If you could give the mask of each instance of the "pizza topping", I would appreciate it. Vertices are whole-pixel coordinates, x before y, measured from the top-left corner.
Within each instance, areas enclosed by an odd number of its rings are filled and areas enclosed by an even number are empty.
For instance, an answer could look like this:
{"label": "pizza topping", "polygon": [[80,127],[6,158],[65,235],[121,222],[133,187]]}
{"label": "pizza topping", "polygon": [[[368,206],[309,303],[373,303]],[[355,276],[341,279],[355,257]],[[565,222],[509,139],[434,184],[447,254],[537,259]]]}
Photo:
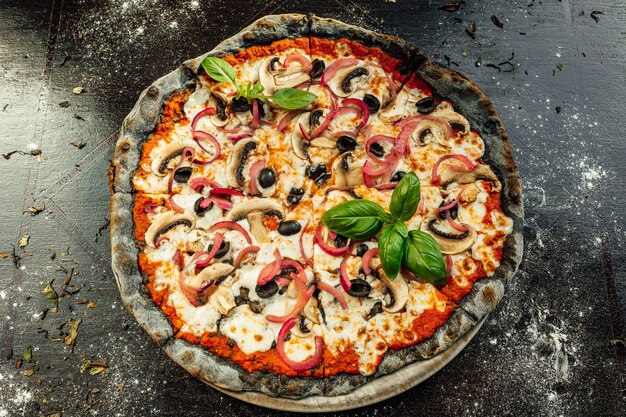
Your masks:
{"label": "pizza topping", "polygon": [[315,289],[315,284],[307,288],[306,285],[306,278],[299,274],[291,273],[292,282],[296,291],[296,303],[291,312],[290,312],[283,316],[267,315],[266,318],[269,322],[282,323],[298,316],[302,311],[308,302]]}
{"label": "pizza topping", "polygon": [[[226,112],[226,105],[222,99],[215,94],[211,94],[209,98],[208,103],[209,108],[213,108],[215,110],[209,114],[209,118],[214,126],[224,126],[228,124],[229,118]],[[195,130],[196,125],[193,125],[193,130]],[[197,119],[196,122],[197,125]]]}
{"label": "pizza topping", "polygon": [[319,186],[323,185],[331,175],[331,174],[327,172],[327,166],[323,163],[320,163],[307,167],[305,171],[305,175],[312,180]]}
{"label": "pizza topping", "polygon": [[214,231],[222,229],[228,229],[237,231],[242,234],[248,243],[251,244],[252,240],[250,236],[246,230],[242,226],[237,223],[233,221],[221,221],[212,225],[209,229],[209,231]]}
{"label": "pizza topping", "polygon": [[375,96],[371,94],[368,93],[363,96],[363,101],[367,106],[371,114],[378,112],[381,106],[380,100]]}
{"label": "pizza topping", "polygon": [[[209,296],[208,303],[215,307],[222,315],[226,316],[236,305],[233,294],[230,288],[226,285],[226,281],[221,284],[214,284],[218,287],[212,292],[213,293]],[[232,286],[232,280],[231,283]]]}
{"label": "pizza topping", "polygon": [[371,285],[366,281],[362,279],[358,278],[351,280],[351,287],[347,294],[352,295],[350,296],[361,298],[366,297],[370,294],[371,290]]}
{"label": "pizza topping", "polygon": [[201,204],[205,199],[204,197],[200,197],[195,201],[194,206],[194,211],[199,217],[203,217],[206,213],[208,211],[212,209],[214,204],[211,200],[207,199],[208,203],[203,208]]}
{"label": "pizza topping", "polygon": [[325,228],[323,223],[321,223],[316,227],[315,238],[315,242],[322,250],[330,255],[335,256],[342,256],[349,253],[349,249],[347,246],[339,248],[331,246],[327,243],[324,237],[324,230],[328,236],[328,229]]}
{"label": "pizza topping", "polygon": [[304,160],[307,159],[308,152],[307,151],[309,144],[308,142],[310,138],[308,133],[309,129],[310,112],[306,112],[301,114],[298,118],[297,123],[298,128],[293,130],[291,133],[291,142],[293,150],[297,157]]}
{"label": "pizza topping", "polygon": [[260,272],[257,281],[257,285],[263,286],[271,280],[280,272],[282,263],[282,257],[277,247],[274,251],[275,259],[272,263],[267,264]]}
{"label": "pizza topping", "polygon": [[365,151],[368,157],[374,161],[380,164],[384,163],[385,159],[381,158],[385,155],[385,149],[381,143],[390,143],[391,145],[395,145],[396,139],[390,136],[384,135],[375,135],[366,140],[365,146]]}
{"label": "pizza topping", "polygon": [[351,152],[346,152],[339,158],[337,158],[333,164],[333,170],[335,181],[335,186],[340,187],[348,186],[353,187],[363,184],[362,167],[353,163],[355,159]]}
{"label": "pizza topping", "polygon": [[[474,168],[468,171],[462,171],[451,168],[444,170],[438,178],[438,183],[444,188],[453,183],[460,185],[467,184],[472,184],[479,180],[490,181],[492,184],[492,190],[499,193],[501,189],[501,184],[498,178],[492,170],[487,165],[481,164],[477,164]],[[440,161],[444,159],[444,156]]]}
{"label": "pizza topping", "polygon": [[283,132],[294,118],[300,115],[303,112],[300,110],[293,110],[286,113],[285,114],[280,120],[278,124],[278,131]]}
{"label": "pizza topping", "polygon": [[[371,72],[363,66],[355,65],[353,64],[341,69],[338,69],[335,75],[330,79],[326,81],[331,90],[339,97],[347,97],[354,93],[356,89],[365,84],[371,77]],[[328,73],[334,64],[332,64],[327,71]]]}
{"label": "pizza topping", "polygon": [[304,194],[304,190],[302,188],[292,187],[289,192],[288,196],[287,197],[287,201],[290,205],[294,205],[298,204],[301,200]]}
{"label": "pizza topping", "polygon": [[161,177],[166,175],[166,171],[169,163],[175,158],[181,155],[185,149],[185,145],[179,142],[171,142],[166,146],[164,150],[159,153],[153,160],[151,166],[152,172],[156,175]]}
{"label": "pizza topping", "polygon": [[397,95],[394,100],[385,107],[378,115],[379,119],[383,121],[388,123],[397,121],[403,117],[406,112],[407,107],[410,97],[408,92],[403,88]]}
{"label": "pizza topping", "polygon": [[343,106],[347,106],[349,108],[355,108],[360,111],[361,115],[361,120],[359,125],[359,129],[363,127],[367,124],[370,114],[370,110],[368,105],[362,100],[354,98],[343,99],[342,104]]}
{"label": "pizza topping", "polygon": [[[463,163],[466,167],[466,172],[470,172],[476,169],[480,165],[477,163],[475,163],[465,156],[460,154],[450,154],[442,157],[435,163],[432,169],[431,176],[431,183],[434,185],[440,185],[440,178],[438,174],[438,170],[441,163],[445,161],[450,159],[454,159],[459,161]],[[474,182],[473,180],[469,182]]]}
{"label": "pizza topping", "polygon": [[390,299],[389,303],[383,306],[383,310],[387,312],[394,313],[400,311],[405,305],[408,299],[408,284],[402,275],[399,274],[391,281],[382,269],[378,271],[380,276],[387,288]]}
{"label": "pizza topping", "polygon": [[313,79],[315,79],[321,77],[324,71],[326,66],[324,61],[316,58],[312,62],[312,68],[309,73],[309,76]]}
{"label": "pizza topping", "polygon": [[[219,247],[215,252],[213,255],[214,258],[218,259],[223,257],[229,253],[230,251],[230,243],[224,240],[222,240],[219,245]],[[215,243],[216,244],[210,244],[207,249],[209,253],[213,253],[214,245],[217,244],[217,239]]]}
{"label": "pizza topping", "polygon": [[249,183],[250,195],[255,195],[260,194],[257,184],[259,183],[259,177],[265,168],[265,159],[262,159],[255,162],[250,166],[249,173],[250,179]]}
{"label": "pizza topping", "polygon": [[170,212],[166,212],[157,216],[148,229],[145,234],[145,241],[148,246],[154,248],[159,246],[155,244],[163,235],[181,224],[189,229],[195,227],[195,219],[191,216]]}
{"label": "pizza topping", "polygon": [[275,184],[276,180],[276,174],[274,170],[274,169],[265,167],[261,171],[259,177],[259,185],[264,188],[269,188]]}
{"label": "pizza topping", "polygon": [[436,108],[436,104],[432,97],[426,97],[416,102],[416,108],[419,113],[424,114],[432,113],[435,109]]}
{"label": "pizza topping", "polygon": [[251,253],[256,253],[260,251],[260,247],[256,246],[250,245],[240,251],[237,255],[234,260],[233,265],[236,268],[240,266],[247,255]]}
{"label": "pizza topping", "polygon": [[263,87],[266,94],[272,95],[279,89],[283,88],[294,87],[310,80],[308,73],[310,69],[310,62],[304,67],[301,62],[296,61],[296,59],[292,59],[293,63],[287,66],[280,64],[280,58],[277,56],[273,56],[264,60],[261,64],[259,71],[259,82]]}
{"label": "pizza topping", "polygon": [[268,298],[272,296],[278,292],[279,287],[275,280],[271,280],[262,285],[256,284],[255,291],[259,297],[264,298]]}
{"label": "pizza topping", "polygon": [[[209,154],[213,154],[213,157],[209,160],[202,161],[194,160],[194,163],[198,163],[207,164],[212,162],[216,160],[220,156],[221,152],[221,148],[219,143],[214,136],[208,133],[201,131],[197,130],[193,132],[193,139],[203,151]],[[207,141],[213,145],[213,152],[205,147],[207,146],[203,144],[204,141]]]}
{"label": "pizza topping", "polygon": [[319,281],[316,285],[319,290],[324,291],[328,293],[335,298],[342,308],[342,309],[347,310],[348,306],[346,299],[342,292],[335,287],[324,282]]}
{"label": "pizza topping", "polygon": [[285,338],[290,331],[296,324],[293,318],[286,321],[281,328],[278,334],[276,342],[276,350],[281,360],[289,367],[297,371],[306,371],[318,365],[322,358],[324,342],[321,336],[315,336],[315,351],[311,357],[301,362],[290,360],[285,351]]}
{"label": "pizza topping", "polygon": [[429,217],[423,220],[421,230],[431,233],[439,246],[443,254],[454,254],[462,252],[470,248],[476,239],[477,235],[476,230],[471,226],[464,224],[461,226],[463,231],[459,230],[451,225],[451,218],[448,212],[445,222],[435,217]]}
{"label": "pizza topping", "polygon": [[336,142],[336,146],[340,153],[351,151],[355,149],[357,144],[356,140],[350,136],[344,135],[343,135],[338,138]]}
{"label": "pizza topping", "polygon": [[303,71],[311,72],[313,66],[309,58],[301,54],[296,53],[291,55],[284,60],[283,65],[284,68],[288,68],[290,66],[291,62],[295,62],[299,63]]}
{"label": "pizza topping", "polygon": [[216,111],[214,107],[209,107],[202,110],[196,114],[192,121],[191,126],[192,131],[195,131],[198,123],[203,117],[214,115]]}
{"label": "pizza topping", "polygon": [[189,179],[192,173],[192,168],[190,167],[181,167],[175,170],[174,173],[173,177],[176,182],[181,183],[186,183]]}
{"label": "pizza topping", "polygon": [[294,235],[300,232],[302,228],[301,224],[297,221],[291,220],[281,221],[277,229],[278,233],[284,236],[289,236]]}
{"label": "pizza topping", "polygon": [[362,257],[362,266],[363,270],[366,275],[371,275],[372,271],[370,266],[373,258],[378,257],[380,252],[378,248],[374,248],[368,249],[366,244],[365,247],[366,251],[361,255]]}
{"label": "pizza topping", "polygon": [[249,139],[244,139],[236,143],[233,147],[229,156],[226,167],[226,173],[228,182],[231,187],[243,186],[245,181],[243,174],[243,172],[245,165],[250,153],[257,148],[257,141],[251,138]]}

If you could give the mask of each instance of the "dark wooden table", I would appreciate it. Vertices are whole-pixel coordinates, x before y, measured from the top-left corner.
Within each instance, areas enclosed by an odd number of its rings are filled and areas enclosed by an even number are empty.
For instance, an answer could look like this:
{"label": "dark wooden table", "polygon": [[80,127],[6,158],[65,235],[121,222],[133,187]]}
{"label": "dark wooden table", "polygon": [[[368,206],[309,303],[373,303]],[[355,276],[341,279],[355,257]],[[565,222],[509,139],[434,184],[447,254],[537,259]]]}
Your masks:
{"label": "dark wooden table", "polygon": [[[388,3],[382,0],[262,1],[0,0],[0,225],[0,304],[2,356],[0,370],[0,416],[80,415],[123,416],[240,416],[281,415],[225,397],[192,377],[171,362],[148,338],[121,304],[110,269],[107,172],[117,129],[143,88],[190,57],[198,56],[264,14],[288,12],[313,12],[405,38],[429,52],[432,57],[474,78],[493,101],[510,133],[514,154],[524,180],[526,256],[505,300],[466,349],[444,369],[417,388],[377,405],[345,414],[362,416],[471,415],[534,415],[538,416],[625,415],[626,266],[625,237],[626,170],[625,115],[626,89],[626,2],[603,0],[503,0],[465,1],[457,12],[438,9],[446,1],[402,0]],[[81,320],[74,344],[69,336],[72,318]],[[474,40],[465,30],[474,21]],[[44,289],[50,281],[56,294]]]}

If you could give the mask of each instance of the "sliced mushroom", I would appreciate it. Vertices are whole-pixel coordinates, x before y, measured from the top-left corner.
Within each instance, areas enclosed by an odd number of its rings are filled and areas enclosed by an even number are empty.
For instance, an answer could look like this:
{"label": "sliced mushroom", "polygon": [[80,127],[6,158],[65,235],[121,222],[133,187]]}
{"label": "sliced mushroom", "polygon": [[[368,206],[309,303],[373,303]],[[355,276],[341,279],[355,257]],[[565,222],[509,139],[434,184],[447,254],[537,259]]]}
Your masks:
{"label": "sliced mushroom", "polygon": [[303,338],[307,338],[313,336],[312,328],[313,324],[311,321],[307,320],[305,316],[301,315],[296,321],[296,325],[291,328],[291,332],[298,337]]}
{"label": "sliced mushroom", "polygon": [[399,311],[405,306],[408,299],[408,285],[404,277],[400,274],[397,275],[394,280],[390,280],[381,268],[380,273],[381,278],[386,284],[391,300],[387,305],[383,305],[383,310],[387,312],[394,313]]}
{"label": "sliced mushroom", "polygon": [[380,112],[378,117],[385,122],[394,122],[402,118],[406,112],[410,97],[408,92],[404,89],[399,91],[394,101],[391,102],[385,109]]}
{"label": "sliced mushroom", "polygon": [[461,193],[459,199],[461,203],[470,203],[475,201],[480,191],[479,187],[475,184],[468,184],[464,185]]}
{"label": "sliced mushroom", "polygon": [[462,115],[456,112],[452,106],[448,103],[444,102],[431,114],[446,121],[452,125],[457,125],[456,127],[460,128],[463,133],[465,134],[470,132],[470,125],[467,119]]}
{"label": "sliced mushroom", "polygon": [[228,282],[225,281],[221,284],[217,286],[216,290],[209,296],[208,303],[215,307],[222,315],[226,316],[232,309],[236,307],[236,303],[231,289],[232,281]]}
{"label": "sliced mushroom", "polygon": [[307,319],[316,324],[321,324],[320,316],[320,312],[318,306],[318,302],[315,297],[311,297],[305,306],[303,310],[303,314]]}
{"label": "sliced mushroom", "polygon": [[284,208],[274,200],[261,198],[253,198],[238,204],[232,208],[226,216],[227,220],[238,221],[244,218],[247,218],[251,232],[255,239],[259,243],[265,242],[269,236],[262,217],[267,214],[271,214],[283,219],[285,215]]}
{"label": "sliced mushroom", "polygon": [[335,185],[340,187],[347,186],[355,187],[363,184],[362,167],[355,164],[353,162],[355,158],[349,151],[337,158],[333,164],[333,171],[335,179]]}
{"label": "sliced mushroom", "polygon": [[171,230],[178,225],[183,225],[189,229],[195,228],[195,218],[192,216],[170,212],[166,212],[161,214],[154,220],[145,233],[145,239],[146,243],[149,247],[156,248],[155,244],[159,237]]}
{"label": "sliced mushroom", "polygon": [[180,142],[172,142],[167,144],[164,150],[160,152],[158,156],[152,161],[151,168],[153,173],[158,176],[166,176],[167,165],[176,157],[181,155],[186,145]]}
{"label": "sliced mushroom", "polygon": [[329,80],[328,85],[335,94],[340,97],[347,97],[356,91],[356,89],[369,81],[372,75],[372,70],[362,65],[357,64],[340,70]]}
{"label": "sliced mushroom", "polygon": [[234,271],[234,267],[232,265],[225,263],[214,263],[201,270],[197,275],[188,278],[188,283],[191,287],[196,288],[202,287],[204,285],[210,283],[219,283],[219,280],[229,275]]}
{"label": "sliced mushroom", "polygon": [[465,232],[460,232],[449,225],[447,221],[439,219],[433,216],[429,216],[422,221],[421,230],[432,235],[437,242],[443,254],[455,254],[460,253],[470,248],[476,240],[477,235],[476,230],[471,226],[466,224],[462,224],[469,229]]}
{"label": "sliced mushroom", "polygon": [[336,148],[337,144],[336,141],[324,136],[320,136],[310,141],[310,145],[313,147],[332,149]]}
{"label": "sliced mushroom", "polygon": [[294,127],[291,133],[291,141],[294,152],[298,158],[305,160],[308,158],[308,153],[307,151],[309,144],[304,138],[301,131],[300,124],[304,130],[304,131],[308,133],[310,128],[309,126],[310,112],[305,112],[298,117],[297,122]]}
{"label": "sliced mushroom", "polygon": [[269,95],[273,95],[277,89],[290,87],[294,87],[305,82],[310,81],[310,77],[308,73],[303,71],[299,63],[295,63],[284,69],[279,56],[271,56],[264,60],[261,64],[259,71],[259,81],[264,88],[264,94]]}
{"label": "sliced mushroom", "polygon": [[469,172],[461,171],[456,171],[452,169],[447,169],[441,172],[439,177],[441,186],[445,188],[450,184],[455,183],[460,185],[465,184],[472,184],[479,180],[491,181],[493,184],[492,190],[496,192],[501,192],[501,184],[498,178],[488,165],[480,164],[473,170]]}
{"label": "sliced mushroom", "polygon": [[226,105],[224,101],[215,94],[211,94],[208,102],[208,106],[216,109],[216,113],[210,116],[211,122],[216,126],[224,126],[228,123],[229,119],[228,115],[226,112]]}
{"label": "sliced mushroom", "polygon": [[425,146],[431,143],[435,143],[448,148],[445,131],[441,124],[431,119],[423,119],[419,124],[411,137],[411,141],[420,146]]}
{"label": "sliced mushroom", "polygon": [[238,141],[233,147],[227,161],[226,168],[226,172],[227,180],[230,186],[233,187],[244,186],[245,178],[243,175],[243,171],[249,154],[257,148],[257,141],[253,138],[248,138]]}

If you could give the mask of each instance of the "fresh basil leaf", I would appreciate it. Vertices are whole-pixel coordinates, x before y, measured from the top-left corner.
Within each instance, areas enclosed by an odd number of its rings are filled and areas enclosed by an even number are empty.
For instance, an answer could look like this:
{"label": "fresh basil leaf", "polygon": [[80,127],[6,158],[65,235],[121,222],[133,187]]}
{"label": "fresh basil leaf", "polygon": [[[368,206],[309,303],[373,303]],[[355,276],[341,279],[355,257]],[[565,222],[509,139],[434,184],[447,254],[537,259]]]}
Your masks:
{"label": "fresh basil leaf", "polygon": [[403,177],[393,192],[390,204],[390,211],[393,217],[401,221],[409,220],[413,216],[417,209],[420,198],[420,183],[416,173],[410,172]]}
{"label": "fresh basil leaf", "polygon": [[399,221],[396,221],[393,226],[397,233],[399,233],[403,238],[407,238],[408,236],[408,227],[403,223]]}
{"label": "fresh basil leaf", "polygon": [[447,281],[447,273],[445,263],[439,246],[435,240],[430,234],[421,231],[413,230],[408,233],[408,243],[405,250],[403,263],[412,273],[423,280],[435,285],[444,285]]}
{"label": "fresh basil leaf", "polygon": [[317,97],[316,95],[307,91],[291,88],[281,88],[274,93],[271,97],[271,100],[278,106],[290,110],[299,109],[308,105],[314,101]]}
{"label": "fresh basil leaf", "polygon": [[371,238],[380,230],[383,225],[381,218],[385,213],[383,208],[379,205],[371,201],[363,200],[351,200],[333,207],[322,216],[322,222],[326,227],[334,232],[355,240],[362,240]]}
{"label": "fresh basil leaf", "polygon": [[382,230],[378,238],[378,246],[380,253],[380,258],[383,270],[389,279],[393,280],[399,272],[404,254],[407,240],[396,230],[395,225],[387,225]]}
{"label": "fresh basil leaf", "polygon": [[206,72],[210,77],[216,81],[221,82],[228,82],[236,85],[236,73],[233,67],[229,63],[224,60],[220,58],[214,57],[206,57],[202,62],[202,66]]}

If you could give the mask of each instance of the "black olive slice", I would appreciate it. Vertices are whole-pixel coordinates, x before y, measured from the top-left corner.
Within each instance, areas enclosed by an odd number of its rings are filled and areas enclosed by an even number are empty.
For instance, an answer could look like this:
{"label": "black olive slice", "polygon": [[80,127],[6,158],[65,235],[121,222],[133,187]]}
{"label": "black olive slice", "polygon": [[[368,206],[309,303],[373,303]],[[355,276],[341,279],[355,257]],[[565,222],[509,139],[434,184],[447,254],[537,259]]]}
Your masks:
{"label": "black olive slice", "polygon": [[375,142],[370,145],[370,152],[374,155],[378,157],[383,157],[385,154],[385,150],[383,146],[379,143]]}
{"label": "black olive slice", "polygon": [[380,108],[380,103],[379,99],[375,96],[370,94],[365,94],[363,98],[363,100],[367,105],[369,109],[372,114],[377,113]]}
{"label": "black olive slice", "polygon": [[268,188],[275,184],[276,178],[275,171],[271,168],[263,168],[260,173],[259,176],[259,185],[264,188]]}
{"label": "black olive slice", "polygon": [[315,110],[310,113],[309,122],[310,126],[313,128],[317,127],[317,126],[321,125],[321,121],[324,114],[323,110],[319,109]]}
{"label": "black olive slice", "polygon": [[231,101],[231,109],[236,112],[245,112],[249,110],[250,110],[251,106],[245,97],[239,97],[241,98],[236,98]]}
{"label": "black olive slice", "polygon": [[357,144],[356,140],[351,137],[347,136],[344,135],[339,137],[336,142],[336,146],[340,153],[351,151],[355,149]]}
{"label": "black olive slice", "polygon": [[291,220],[286,220],[288,221],[283,221],[279,224],[278,229],[278,233],[284,236],[288,236],[293,235],[299,233],[302,227],[299,222]]}
{"label": "black olive slice", "polygon": [[436,104],[432,97],[425,97],[417,102],[416,104],[416,108],[418,112],[422,114],[426,114],[430,113],[435,110],[436,106]]}
{"label": "black olive slice", "polygon": [[300,316],[299,323],[299,328],[302,333],[309,333],[310,331],[306,325],[305,318],[304,316]]}
{"label": "black olive slice", "polygon": [[357,248],[357,256],[362,257],[369,249],[368,245],[361,243]]}
{"label": "black olive slice", "polygon": [[259,297],[264,298],[268,298],[274,295],[279,289],[278,284],[273,280],[270,281],[263,285],[256,285],[255,290],[255,291]]}
{"label": "black olive slice", "polygon": [[337,234],[337,235],[335,238],[333,244],[334,242],[335,247],[345,247],[348,243],[348,238],[342,235]]}
{"label": "black olive slice", "polygon": [[[450,216],[453,220],[457,218],[458,214],[458,204],[456,204],[450,209],[446,211],[443,211],[439,213],[439,217],[441,220],[445,220],[447,215],[446,212],[450,212]],[[439,207],[443,207],[449,204],[444,201],[443,200]]]}
{"label": "black olive slice", "polygon": [[392,177],[390,180],[390,182],[399,182],[406,174],[406,172],[404,171],[397,171]]}
{"label": "black olive slice", "polygon": [[280,59],[279,57],[275,57],[271,59],[268,65],[269,70],[271,71],[275,71],[280,68],[277,68],[277,64],[280,64]]}
{"label": "black olive slice", "polygon": [[323,60],[319,59],[314,59],[312,62],[312,68],[310,72],[309,71],[309,76],[313,79],[320,77],[323,73],[325,69],[325,63]]}
{"label": "black olive slice", "polygon": [[287,197],[287,202],[291,205],[293,205],[298,204],[301,200],[304,194],[304,190],[300,188],[292,187]]}
{"label": "black olive slice", "polygon": [[241,158],[237,167],[236,174],[237,183],[242,184],[245,182],[245,178],[243,175],[243,171],[249,155],[256,147],[257,145],[255,141],[251,140],[244,145],[244,149],[242,151]]}
{"label": "black olive slice", "polygon": [[184,149],[180,149],[172,153],[162,160],[161,164],[159,166],[158,170],[161,174],[165,173],[165,171],[167,168],[168,163],[174,158],[182,154],[183,150]]}
{"label": "black olive slice", "polygon": [[216,115],[220,120],[224,121],[227,119],[226,108],[225,104],[218,98],[217,97],[216,104],[217,102],[216,111]]}
{"label": "black olive slice", "polygon": [[307,177],[315,181],[316,180],[322,176],[327,173],[327,168],[325,164],[321,163],[320,163],[313,166],[308,166],[306,169],[305,173]]}
{"label": "black olive slice", "polygon": [[197,215],[203,217],[206,213],[206,212],[212,209],[214,204],[212,201],[204,208],[200,207],[200,203],[204,200],[204,197],[200,197],[195,201],[194,206],[194,210]]}
{"label": "black olive slice", "polygon": [[184,225],[188,227],[191,227],[191,221],[190,221],[186,219],[182,219],[175,221],[165,226],[161,229],[156,232],[154,238],[154,242],[157,242],[159,238],[160,237],[175,227],[179,225]]}
{"label": "black olive slice", "polygon": [[367,297],[371,291],[371,285],[366,281],[358,278],[351,280],[351,287],[349,292],[348,290],[348,294],[354,297]]}
{"label": "black olive slice", "polygon": [[190,167],[179,167],[174,173],[173,177],[176,182],[181,183],[186,183],[189,179],[192,173],[192,168]]}

